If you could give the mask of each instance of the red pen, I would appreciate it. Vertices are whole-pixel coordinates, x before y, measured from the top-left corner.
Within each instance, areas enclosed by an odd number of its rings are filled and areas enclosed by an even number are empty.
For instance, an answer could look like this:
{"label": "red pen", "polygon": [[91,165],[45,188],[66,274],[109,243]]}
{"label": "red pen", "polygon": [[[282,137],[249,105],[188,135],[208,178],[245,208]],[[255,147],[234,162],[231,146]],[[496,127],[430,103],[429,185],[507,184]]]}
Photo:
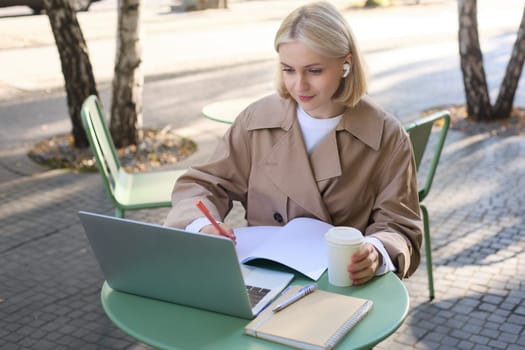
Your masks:
{"label": "red pen", "polygon": [[196,205],[206,217],[214,227],[218,230],[219,234],[235,241],[236,237],[232,234],[230,234],[223,229],[217,222],[210,213],[209,210],[201,200],[196,201]]}

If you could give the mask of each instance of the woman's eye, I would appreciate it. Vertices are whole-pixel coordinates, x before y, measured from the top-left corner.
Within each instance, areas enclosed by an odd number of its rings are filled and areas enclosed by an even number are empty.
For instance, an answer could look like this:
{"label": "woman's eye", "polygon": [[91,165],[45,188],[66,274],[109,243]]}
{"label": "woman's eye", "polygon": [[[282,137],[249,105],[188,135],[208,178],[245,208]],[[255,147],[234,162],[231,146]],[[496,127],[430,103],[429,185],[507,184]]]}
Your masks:
{"label": "woman's eye", "polygon": [[292,73],[293,71],[293,69],[288,67],[284,67],[283,66],[282,71],[288,73]]}
{"label": "woman's eye", "polygon": [[320,74],[322,73],[322,69],[310,69],[309,72],[313,74]]}

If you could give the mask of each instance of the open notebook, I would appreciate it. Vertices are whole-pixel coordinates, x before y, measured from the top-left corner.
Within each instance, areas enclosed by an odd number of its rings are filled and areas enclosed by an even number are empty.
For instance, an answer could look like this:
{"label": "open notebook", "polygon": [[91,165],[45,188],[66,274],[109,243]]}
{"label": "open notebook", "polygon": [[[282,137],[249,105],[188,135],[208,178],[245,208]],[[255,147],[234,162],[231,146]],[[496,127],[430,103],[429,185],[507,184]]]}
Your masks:
{"label": "open notebook", "polygon": [[[219,236],[188,232],[178,229],[86,212],[78,213],[92,248],[106,280],[113,289],[138,295],[231,315],[250,319],[254,317],[284,289],[294,276],[290,273],[270,270],[252,266],[240,266],[233,242],[229,239]],[[249,291],[255,304],[251,305]]]}
{"label": "open notebook", "polygon": [[318,280],[326,270],[328,258],[324,234],[333,226],[314,218],[298,217],[290,221],[284,226],[255,226],[239,228],[235,230],[237,241],[236,249],[240,262],[245,263],[255,259],[265,259],[280,263],[299,272],[313,280]]}

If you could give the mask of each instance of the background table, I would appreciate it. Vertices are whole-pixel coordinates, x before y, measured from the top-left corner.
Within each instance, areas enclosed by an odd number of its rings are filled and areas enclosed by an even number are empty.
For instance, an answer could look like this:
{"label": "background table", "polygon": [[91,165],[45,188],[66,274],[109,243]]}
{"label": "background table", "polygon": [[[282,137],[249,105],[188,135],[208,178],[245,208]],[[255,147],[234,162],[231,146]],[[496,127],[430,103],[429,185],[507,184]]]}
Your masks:
{"label": "background table", "polygon": [[[166,349],[245,349],[249,350],[270,349],[287,349],[288,347],[250,336],[244,334],[244,327],[250,320],[229,316],[115,291],[105,282],[101,291],[101,301],[106,314],[119,328],[142,342],[157,348]],[[363,349],[370,348],[392,334],[402,323],[408,313],[409,299],[407,290],[397,276],[391,272],[376,278],[365,285],[342,288],[329,285],[326,272],[318,282],[320,289],[373,300],[374,306],[367,316],[356,325],[337,347],[337,349]],[[292,284],[306,284],[312,282],[304,278],[296,277]]]}
{"label": "background table", "polygon": [[214,102],[207,105],[203,107],[201,112],[203,116],[211,120],[216,121],[227,124],[232,124],[235,119],[239,114],[243,110],[251,103],[255,101],[259,97],[251,97],[247,98],[240,98],[230,99]]}

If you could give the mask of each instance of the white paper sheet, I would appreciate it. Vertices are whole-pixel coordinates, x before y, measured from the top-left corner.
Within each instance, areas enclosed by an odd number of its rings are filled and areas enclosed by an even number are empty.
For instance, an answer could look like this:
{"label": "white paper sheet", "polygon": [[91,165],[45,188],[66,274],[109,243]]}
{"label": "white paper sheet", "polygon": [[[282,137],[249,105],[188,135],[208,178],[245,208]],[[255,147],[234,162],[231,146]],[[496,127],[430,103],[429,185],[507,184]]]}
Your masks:
{"label": "white paper sheet", "polygon": [[297,271],[314,280],[318,280],[327,267],[327,252],[324,235],[332,225],[310,218],[296,218],[283,227],[277,226],[255,226],[236,229],[235,234],[237,238],[236,248],[239,259],[242,263],[259,258],[268,259],[285,265]]}

